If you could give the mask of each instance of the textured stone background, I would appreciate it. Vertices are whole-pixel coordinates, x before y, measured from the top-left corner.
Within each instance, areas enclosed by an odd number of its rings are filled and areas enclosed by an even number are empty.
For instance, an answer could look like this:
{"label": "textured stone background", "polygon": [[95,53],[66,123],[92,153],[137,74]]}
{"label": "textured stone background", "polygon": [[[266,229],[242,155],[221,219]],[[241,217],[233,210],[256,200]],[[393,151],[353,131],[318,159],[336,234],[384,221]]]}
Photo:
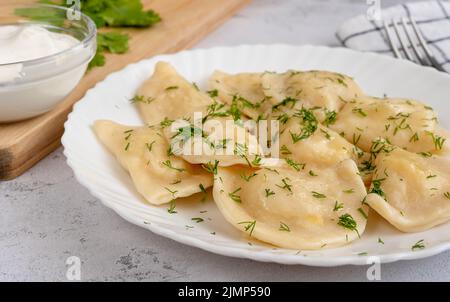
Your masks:
{"label": "textured stone background", "polygon": [[[129,281],[141,280],[156,281],[224,281],[228,280],[259,281],[271,280],[276,281],[343,281],[347,280],[366,281],[366,267],[347,266],[336,268],[316,268],[301,266],[288,266],[261,263],[219,256],[177,243],[130,224],[105,207],[74,180],[72,172],[65,163],[64,157],[60,148],[18,179],[8,182],[0,182],[0,281],[22,280],[27,281],[64,281],[66,271],[65,260],[72,254],[82,259],[82,280]],[[311,44],[338,45],[334,33],[337,26],[348,17],[364,12],[367,8],[364,0],[293,0],[287,1],[255,0],[252,4],[202,42],[196,47],[280,42],[296,44]],[[450,252],[427,259],[382,265],[382,281],[429,281],[433,280],[450,281]],[[397,0],[382,0],[383,7],[402,2]]]}

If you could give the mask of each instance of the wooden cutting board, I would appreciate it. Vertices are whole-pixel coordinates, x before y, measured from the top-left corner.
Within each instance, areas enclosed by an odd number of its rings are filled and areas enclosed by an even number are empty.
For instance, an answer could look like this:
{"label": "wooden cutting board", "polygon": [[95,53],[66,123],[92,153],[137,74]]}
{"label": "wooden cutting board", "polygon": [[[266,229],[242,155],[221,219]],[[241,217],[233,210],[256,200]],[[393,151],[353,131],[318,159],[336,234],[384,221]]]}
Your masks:
{"label": "wooden cutting board", "polygon": [[[100,68],[96,68],[88,72],[74,91],[61,103],[53,110],[41,116],[26,121],[8,124],[0,124],[0,180],[12,179],[20,175],[60,145],[60,139],[64,131],[63,126],[72,108],[73,104],[83,96],[85,92],[112,72],[116,71],[131,63],[138,61],[144,58],[164,53],[172,53],[192,46],[223,23],[236,12],[251,0],[141,0],[145,7],[156,10],[161,16],[163,21],[152,28],[146,29],[121,29],[122,32],[127,32],[130,36],[130,51],[122,55],[107,54],[106,65]],[[34,1],[20,0],[9,3],[29,3]]]}

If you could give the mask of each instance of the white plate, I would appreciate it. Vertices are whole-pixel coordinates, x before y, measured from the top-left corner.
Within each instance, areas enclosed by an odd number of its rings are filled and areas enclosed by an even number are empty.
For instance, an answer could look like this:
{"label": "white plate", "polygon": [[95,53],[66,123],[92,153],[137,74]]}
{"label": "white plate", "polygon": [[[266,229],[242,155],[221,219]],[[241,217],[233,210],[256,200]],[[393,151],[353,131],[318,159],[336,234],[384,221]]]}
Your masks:
{"label": "white plate", "polygon": [[[88,92],[84,98],[76,104],[65,125],[65,133],[62,140],[68,164],[74,171],[76,178],[106,205],[130,222],[148,229],[162,236],[218,254],[286,264],[302,264],[318,266],[332,266],[348,264],[365,265],[371,256],[377,256],[381,262],[390,262],[402,259],[417,259],[437,254],[450,248],[450,222],[422,233],[407,234],[397,231],[371,210],[367,229],[362,238],[344,247],[317,251],[300,251],[274,248],[258,242],[251,242],[226,222],[211,200],[200,202],[197,196],[186,202],[177,202],[177,214],[169,214],[166,206],[157,207],[145,203],[135,190],[129,176],[97,140],[91,128],[96,119],[109,119],[123,124],[136,125],[143,124],[135,108],[129,101],[141,83],[151,75],[156,62],[162,60],[170,62],[183,76],[204,88],[207,78],[216,68],[228,72],[261,71],[270,70],[274,71],[320,69],[340,72],[353,76],[368,94],[379,96],[385,95],[413,98],[424,101],[433,106],[439,114],[444,127],[450,129],[450,105],[450,76],[409,62],[373,54],[356,52],[346,49],[308,46],[266,45],[223,47],[180,52],[176,54],[159,56],[139,62],[111,75]],[[411,247],[423,238],[426,249],[413,251]],[[206,220],[201,223],[192,222],[192,217],[201,217]],[[386,244],[378,243],[380,237]]]}

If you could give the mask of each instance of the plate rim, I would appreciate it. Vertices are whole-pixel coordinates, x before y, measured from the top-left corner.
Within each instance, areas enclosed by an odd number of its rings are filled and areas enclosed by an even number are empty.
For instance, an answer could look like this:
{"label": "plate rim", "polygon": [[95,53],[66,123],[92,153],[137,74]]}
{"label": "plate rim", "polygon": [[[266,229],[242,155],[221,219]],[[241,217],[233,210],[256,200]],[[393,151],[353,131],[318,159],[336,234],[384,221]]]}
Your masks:
{"label": "plate rim", "polygon": [[379,255],[373,254],[362,256],[352,254],[343,256],[327,257],[320,256],[316,257],[308,257],[303,255],[285,254],[278,254],[282,257],[277,257],[273,253],[267,254],[267,250],[261,251],[246,250],[239,247],[231,247],[217,246],[212,242],[190,236],[180,236],[177,232],[152,223],[144,223],[132,215],[130,210],[121,211],[119,206],[113,204],[99,193],[95,191],[82,175],[83,174],[70,159],[67,144],[66,132],[74,116],[77,109],[86,99],[94,91],[110,79],[145,62],[163,60],[168,57],[198,52],[213,51],[242,48],[280,47],[297,48],[316,48],[331,51],[337,51],[377,58],[401,64],[407,64],[417,69],[424,69],[438,76],[444,76],[450,80],[450,74],[440,72],[431,67],[418,65],[409,61],[396,59],[388,56],[370,52],[363,52],[341,47],[305,44],[301,45],[280,43],[272,44],[243,44],[232,46],[219,46],[207,48],[198,48],[186,50],[171,54],[162,54],[140,60],[129,64],[123,68],[112,73],[89,89],[81,99],[75,103],[64,124],[64,133],[61,139],[62,146],[67,165],[71,168],[74,174],[74,178],[105,206],[111,209],[123,219],[131,223],[144,228],[158,235],[192,247],[199,248],[205,251],[224,256],[236,258],[242,258],[262,262],[268,262],[289,265],[303,265],[319,267],[330,267],[348,265],[371,265],[375,261],[373,257],[378,257],[380,263],[389,263],[402,260],[412,260],[430,257],[450,250],[450,241],[439,243],[431,247],[417,251],[405,251]]}

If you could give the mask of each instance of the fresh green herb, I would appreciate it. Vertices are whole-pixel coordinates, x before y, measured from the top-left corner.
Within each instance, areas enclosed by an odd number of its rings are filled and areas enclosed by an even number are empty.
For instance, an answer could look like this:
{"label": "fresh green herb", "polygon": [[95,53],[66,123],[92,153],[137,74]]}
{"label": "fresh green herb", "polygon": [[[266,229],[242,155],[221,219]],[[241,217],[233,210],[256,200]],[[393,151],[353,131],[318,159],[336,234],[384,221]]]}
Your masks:
{"label": "fresh green herb", "polygon": [[254,221],[247,221],[239,222],[238,224],[246,225],[244,227],[245,232],[246,231],[250,231],[249,234],[251,236],[255,228],[256,224],[256,220],[252,220]]}
{"label": "fresh green herb", "polygon": [[445,192],[444,195],[444,197],[447,197],[445,198],[450,199],[450,192]]}
{"label": "fresh green herb", "polygon": [[215,160],[214,163],[208,162],[207,164],[203,164],[202,166],[206,171],[215,174],[213,175],[217,175],[217,170],[219,162],[218,160]]}
{"label": "fresh green herb", "polygon": [[324,125],[327,126],[334,124],[336,121],[337,113],[334,111],[332,111],[326,110],[325,115],[325,120],[323,122]]}
{"label": "fresh green herb", "polygon": [[431,137],[434,143],[435,147],[436,150],[440,150],[442,149],[444,144],[446,140],[446,138],[439,136],[431,132],[427,132]]}
{"label": "fresh green herb", "polygon": [[89,64],[89,69],[96,67],[100,67],[105,65],[106,61],[105,54],[107,52],[115,54],[122,54],[127,52],[129,48],[129,44],[128,43],[129,39],[128,35],[117,32],[108,32],[104,33],[97,33],[97,49],[96,53],[94,57]]}
{"label": "fresh green herb", "polygon": [[358,208],[358,212],[366,219],[368,219],[368,215],[366,214],[362,208]]}
{"label": "fresh green herb", "polygon": [[288,97],[284,99],[284,100],[277,104],[273,106],[272,107],[272,111],[276,111],[281,107],[286,107],[290,104],[291,104],[290,109],[294,108],[295,104],[299,101],[295,99],[290,97]]}
{"label": "fresh green herb", "polygon": [[201,91],[200,90],[196,83],[194,81],[192,84],[197,91]]}
{"label": "fresh green herb", "polygon": [[153,144],[154,146],[155,141],[153,141],[149,144],[150,143],[146,143],[145,145],[149,152],[153,151],[152,150]]}
{"label": "fresh green herb", "polygon": [[318,122],[311,110],[309,110],[304,108],[299,109],[294,115],[296,117],[300,118],[302,122],[303,127],[299,133],[294,133],[290,131],[289,131],[292,139],[294,143],[296,143],[301,140],[307,139],[308,138],[316,131],[318,126]]}
{"label": "fresh green herb", "polygon": [[174,214],[178,212],[176,210],[175,212],[176,205],[176,201],[174,200],[173,199],[170,203],[168,210],[167,210],[169,214]]}
{"label": "fresh green herb", "polygon": [[417,142],[419,139],[418,133],[417,132],[413,134],[409,140],[409,142]]}
{"label": "fresh green herb", "polygon": [[283,231],[290,232],[290,229],[288,225],[282,222],[280,222],[280,224],[279,231]]}
{"label": "fresh green herb", "polygon": [[344,204],[342,203],[338,203],[340,202],[336,201],[334,206],[333,211],[339,211],[339,210],[344,208]]}
{"label": "fresh green herb", "polygon": [[163,188],[168,191],[168,192],[172,194],[173,198],[176,198],[176,196],[175,196],[178,191],[176,190],[172,190],[166,187]]}
{"label": "fresh green herb", "polygon": [[360,236],[360,235],[357,229],[357,224],[356,222],[350,214],[347,213],[342,215],[339,218],[338,225],[342,226],[343,227],[352,231],[355,231],[358,235],[359,238]]}
{"label": "fresh green herb", "polygon": [[315,174],[315,172],[311,170],[309,171],[309,175],[314,177],[317,176],[319,175],[317,174]]}
{"label": "fresh green herb", "polygon": [[282,184],[280,185],[277,184],[276,186],[282,189],[286,189],[287,190],[291,193],[292,193],[292,185],[287,182],[291,180],[288,178],[283,178],[282,180]]}
{"label": "fresh green herb", "polygon": [[253,173],[249,175],[248,176],[243,173],[239,175],[241,176],[240,177],[246,181],[249,182],[251,178],[252,178],[257,175],[257,173]]}
{"label": "fresh green herb", "polygon": [[207,193],[207,192],[204,186],[202,185],[204,184],[199,184],[200,191],[205,194]]}
{"label": "fresh green herb", "polygon": [[162,162],[162,164],[170,169],[174,170],[178,172],[182,172],[186,170],[182,168],[177,168],[173,166],[170,160],[166,160],[165,162]]}
{"label": "fresh green herb", "polygon": [[191,220],[196,222],[197,223],[203,222],[205,220],[203,218],[197,217],[193,217],[195,218],[191,218]]}
{"label": "fresh green herb", "polygon": [[349,194],[354,193],[354,189],[352,188],[344,190],[343,191],[343,192]]}
{"label": "fresh green herb", "polygon": [[384,198],[386,197],[384,192],[381,187],[381,183],[386,179],[384,178],[382,179],[376,179],[372,181],[372,188],[370,192],[368,193],[373,193],[377,194],[382,197]]}
{"label": "fresh green herb", "polygon": [[363,117],[367,117],[367,113],[362,110],[364,109],[360,108],[356,107],[357,108],[353,108],[352,111],[353,113],[358,114]]}
{"label": "fresh green herb", "polygon": [[422,240],[420,240],[417,242],[411,247],[412,251],[419,249],[424,249],[425,247],[423,238]]}
{"label": "fresh green herb", "polygon": [[178,86],[170,86],[164,89],[167,91],[174,90],[175,90],[179,88]]}
{"label": "fresh green herb", "polygon": [[259,155],[255,155],[255,157],[251,163],[252,166],[260,166],[261,164],[262,157]]}
{"label": "fresh green herb", "polygon": [[425,178],[429,179],[437,177],[437,175],[429,175]]}
{"label": "fresh green herb", "polygon": [[164,128],[171,126],[174,121],[175,120],[171,120],[166,117],[165,117],[163,121],[160,122],[160,125]]}
{"label": "fresh green herb", "polygon": [[240,196],[236,194],[237,192],[241,191],[242,188],[239,188],[234,191],[228,194],[229,197],[234,201],[238,203],[241,203],[242,201]]}
{"label": "fresh green herb", "polygon": [[383,240],[380,238],[378,238],[378,243],[383,244],[385,244]]}
{"label": "fresh green herb", "polygon": [[286,163],[290,166],[297,171],[299,171],[303,169],[304,169],[306,164],[302,163],[299,163],[291,159],[287,158],[286,160],[285,158]]}
{"label": "fresh green herb", "polygon": [[361,137],[361,134],[356,135],[356,133],[353,133],[352,142],[354,145],[357,145]]}
{"label": "fresh green herb", "polygon": [[208,91],[207,90],[208,95],[212,98],[214,98],[218,96],[218,90],[216,89]]}
{"label": "fresh green herb", "polygon": [[326,198],[326,195],[323,194],[315,191],[313,191],[311,192],[313,197],[316,198],[321,199]]}
{"label": "fresh green herb", "polygon": [[265,191],[265,195],[266,197],[270,197],[271,195],[275,195],[275,192],[271,190],[269,189],[271,188],[266,188]]}
{"label": "fresh green herb", "polygon": [[281,153],[281,154],[285,155],[289,155],[293,153],[288,149],[289,148],[285,145],[283,145],[283,147],[282,145],[280,149]]}
{"label": "fresh green herb", "polygon": [[326,139],[330,140],[331,138],[331,136],[328,131],[321,129],[320,130],[324,135]]}
{"label": "fresh green herb", "polygon": [[428,152],[419,152],[418,154],[424,157],[432,157],[432,153]]}
{"label": "fresh green herb", "polygon": [[130,142],[129,141],[125,147],[125,151],[129,151],[128,150],[130,146]]}
{"label": "fresh green herb", "polygon": [[129,101],[132,103],[140,103],[149,104],[154,101],[154,98],[150,97],[146,97],[142,95],[136,95]]}

